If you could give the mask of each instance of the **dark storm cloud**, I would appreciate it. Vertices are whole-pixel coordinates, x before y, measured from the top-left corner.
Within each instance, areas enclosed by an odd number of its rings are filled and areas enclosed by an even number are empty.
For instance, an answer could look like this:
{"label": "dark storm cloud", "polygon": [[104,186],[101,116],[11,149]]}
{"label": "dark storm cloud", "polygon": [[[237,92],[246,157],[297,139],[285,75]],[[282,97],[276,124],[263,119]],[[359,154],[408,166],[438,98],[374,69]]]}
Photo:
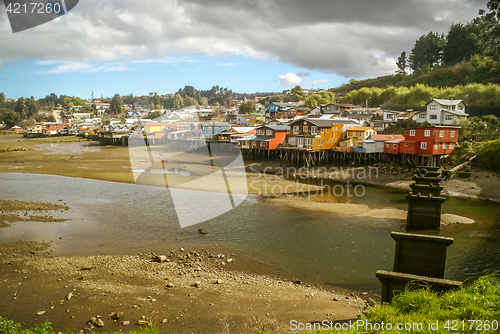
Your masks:
{"label": "dark storm cloud", "polygon": [[4,8],[0,9],[0,30],[3,46],[0,52],[0,61],[11,61],[23,58],[48,59],[75,63],[101,60],[118,61],[143,60],[151,61],[155,59],[160,62],[172,56],[199,53],[211,55],[241,55],[267,60],[277,59],[305,70],[317,70],[349,77],[359,77],[393,73],[397,56],[403,51],[409,52],[418,37],[431,31],[446,33],[450,24],[469,21],[477,15],[478,9],[485,7],[483,1],[471,0],[358,0],[344,1],[318,0],[309,1],[297,0],[151,0],[147,1],[115,0],[99,1],[83,0],[67,15],[37,28],[16,34],[9,34],[9,28]]}

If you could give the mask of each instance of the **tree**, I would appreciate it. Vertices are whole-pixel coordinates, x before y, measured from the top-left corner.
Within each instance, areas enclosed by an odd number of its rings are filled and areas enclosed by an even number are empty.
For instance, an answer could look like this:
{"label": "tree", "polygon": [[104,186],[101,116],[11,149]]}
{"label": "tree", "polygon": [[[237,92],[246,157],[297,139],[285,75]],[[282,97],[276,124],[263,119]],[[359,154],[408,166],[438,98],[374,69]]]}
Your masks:
{"label": "tree", "polygon": [[0,92],[0,108],[2,108],[4,104],[5,100],[5,96],[3,92]]}
{"label": "tree", "polygon": [[440,63],[444,46],[446,42],[443,34],[439,35],[438,33],[429,32],[427,35],[423,35],[416,41],[409,58],[411,65],[410,67],[415,71],[421,70],[427,65],[433,66]]}
{"label": "tree", "polygon": [[39,110],[39,106],[37,100],[36,102],[33,96],[28,100],[27,101],[26,105],[27,107],[27,115],[30,116],[37,114]]}
{"label": "tree", "polygon": [[175,110],[180,109],[184,107],[184,101],[182,97],[179,93],[176,93],[174,97],[174,101],[173,108]]}
{"label": "tree", "polygon": [[56,121],[55,117],[53,115],[49,115],[47,118],[47,122],[51,122],[55,123]]}
{"label": "tree", "polygon": [[150,98],[150,101],[151,109],[160,109],[161,103],[161,101],[160,96],[159,96],[156,94]]}
{"label": "tree", "polygon": [[239,113],[242,114],[246,114],[255,112],[255,106],[253,102],[249,101],[248,102],[244,102],[240,104],[239,109]]}
{"label": "tree", "polygon": [[22,97],[20,97],[16,102],[14,111],[19,114],[19,115],[22,119],[27,118],[28,110],[27,108],[25,99]]}
{"label": "tree", "polygon": [[158,110],[154,111],[150,113],[150,117],[153,119],[155,119],[161,116],[162,114],[162,112]]}
{"label": "tree", "polygon": [[10,128],[17,125],[20,122],[21,118],[20,114],[11,109],[6,109],[3,113],[2,118],[2,122],[9,128]]}
{"label": "tree", "polygon": [[398,74],[406,75],[407,61],[406,51],[405,53],[404,50],[398,58],[398,60],[396,64],[398,68],[397,73]]}
{"label": "tree", "polygon": [[110,106],[110,111],[115,114],[121,113],[123,109],[123,104],[124,106],[123,100],[119,94],[115,94],[111,101]]}
{"label": "tree", "polygon": [[296,85],[295,87],[291,89],[292,101],[296,102],[305,99],[305,94],[304,96],[303,90],[300,85]]}
{"label": "tree", "polygon": [[482,53],[479,44],[478,38],[475,34],[471,32],[471,27],[468,25],[464,25],[460,24],[452,24],[446,38],[446,44],[443,51],[443,63],[447,65],[453,65],[463,60],[469,60],[472,55],[476,53]]}

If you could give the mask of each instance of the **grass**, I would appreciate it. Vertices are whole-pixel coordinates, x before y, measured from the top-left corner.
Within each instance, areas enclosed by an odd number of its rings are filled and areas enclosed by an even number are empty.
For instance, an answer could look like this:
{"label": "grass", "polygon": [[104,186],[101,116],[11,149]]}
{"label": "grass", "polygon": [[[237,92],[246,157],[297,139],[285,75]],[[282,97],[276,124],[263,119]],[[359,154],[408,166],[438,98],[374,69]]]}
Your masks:
{"label": "grass", "polygon": [[4,145],[0,145],[0,153],[10,152],[19,151],[26,151],[26,148],[21,147],[17,146]]}
{"label": "grass", "polygon": [[[373,326],[360,326],[355,330],[341,331],[345,333],[375,332],[380,333],[431,333],[436,334],[443,333],[498,333],[500,329],[500,276],[489,275],[481,277],[468,286],[439,295],[426,288],[418,288],[409,284],[405,292],[395,297],[390,305],[386,304],[375,308],[366,315],[361,316],[360,323],[365,321]],[[382,323],[386,324],[385,330],[377,330],[374,326]],[[409,330],[401,329],[396,329],[397,324],[407,325]],[[335,333],[332,331],[318,331],[317,333]],[[392,330],[387,330],[388,323],[392,326]]]}
{"label": "grass", "polygon": [[77,136],[63,136],[59,137],[52,137],[32,138],[26,140],[29,141],[34,142],[49,143],[60,143],[73,142],[77,142],[86,141],[86,139],[81,138]]}
{"label": "grass", "polygon": [[500,161],[498,158],[500,154],[500,139],[494,140],[484,142],[475,147],[476,157],[473,161],[473,167],[476,166],[484,169],[497,171],[500,170]]}
{"label": "grass", "polygon": [[[0,317],[0,333],[3,334],[56,334],[52,329],[52,324],[48,320],[41,324],[36,325],[28,329],[23,330],[20,324],[10,320]],[[159,330],[156,324],[151,324],[136,331],[132,331],[128,334],[160,334]],[[121,332],[110,332],[100,333],[92,331],[90,334],[124,334]],[[73,330],[67,329],[63,334],[74,334]]]}

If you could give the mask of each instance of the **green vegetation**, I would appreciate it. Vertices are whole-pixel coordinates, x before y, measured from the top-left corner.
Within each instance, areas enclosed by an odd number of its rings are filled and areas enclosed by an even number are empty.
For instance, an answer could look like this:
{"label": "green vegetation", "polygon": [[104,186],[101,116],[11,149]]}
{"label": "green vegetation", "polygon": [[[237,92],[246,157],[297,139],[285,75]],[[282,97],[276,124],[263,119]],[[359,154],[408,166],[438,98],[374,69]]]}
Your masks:
{"label": "green vegetation", "polygon": [[344,95],[342,102],[363,105],[368,101],[368,107],[379,106],[383,106],[387,107],[396,106],[408,108],[422,107],[433,98],[446,99],[465,99],[466,104],[481,107],[496,107],[500,105],[500,85],[490,84],[479,84],[476,83],[463,86],[459,85],[452,87],[439,88],[421,84],[409,87],[400,87],[390,86],[385,88],[371,87],[365,87],[358,90],[351,91]]}
{"label": "green vegetation", "polygon": [[26,151],[26,149],[22,147],[17,146],[13,146],[7,145],[8,146],[2,145],[0,145],[0,153],[10,152],[19,151]]}
{"label": "green vegetation", "polygon": [[497,171],[500,171],[500,161],[498,157],[500,156],[500,140],[493,140],[480,143],[475,148],[476,157],[473,161],[473,165],[480,168]]}
{"label": "green vegetation", "polygon": [[45,143],[58,143],[79,142],[87,140],[76,136],[64,136],[62,137],[50,137],[36,138],[26,139],[29,141]]}
{"label": "green vegetation", "polygon": [[[462,333],[497,333],[500,326],[500,277],[491,275],[481,277],[468,286],[441,294],[437,294],[416,284],[409,284],[405,292],[395,297],[390,305],[382,305],[373,309],[366,315],[361,316],[360,320],[373,324],[390,324],[395,327],[390,330],[375,330],[368,328],[357,327],[357,331],[340,331],[344,333],[374,332],[379,333],[431,333],[435,334]],[[398,324],[422,324],[422,329],[418,330],[417,325],[413,325],[414,329],[406,330],[395,330]],[[429,329],[429,325],[438,323],[439,330]],[[334,333],[330,331],[319,331],[318,333]]]}
{"label": "green vegetation", "polygon": [[[48,320],[42,324],[35,325],[29,329],[24,329],[23,331],[21,324],[20,324],[8,319],[0,317],[0,333],[11,334],[56,334],[52,329],[52,324]],[[159,334],[158,327],[154,324],[152,324],[135,331],[130,332],[130,334]],[[63,333],[68,334],[73,334],[74,332],[68,329]],[[106,332],[103,334],[118,334],[122,332]],[[91,331],[90,334],[98,334],[98,332]]]}

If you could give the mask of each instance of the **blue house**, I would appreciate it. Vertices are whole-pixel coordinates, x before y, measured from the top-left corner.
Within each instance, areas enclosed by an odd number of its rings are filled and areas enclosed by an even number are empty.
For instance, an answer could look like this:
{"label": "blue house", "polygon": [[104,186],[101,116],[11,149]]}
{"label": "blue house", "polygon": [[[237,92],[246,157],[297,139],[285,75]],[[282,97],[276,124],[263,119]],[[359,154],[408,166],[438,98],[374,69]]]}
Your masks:
{"label": "blue house", "polygon": [[205,138],[209,138],[222,132],[228,130],[232,127],[229,123],[225,122],[206,122],[204,123],[200,123],[203,129],[204,136]]}
{"label": "blue house", "polygon": [[296,106],[298,104],[291,102],[286,103],[278,102],[274,102],[270,104],[269,103],[268,109],[266,113],[266,121],[282,117],[280,112],[283,111],[291,109],[291,108]]}

